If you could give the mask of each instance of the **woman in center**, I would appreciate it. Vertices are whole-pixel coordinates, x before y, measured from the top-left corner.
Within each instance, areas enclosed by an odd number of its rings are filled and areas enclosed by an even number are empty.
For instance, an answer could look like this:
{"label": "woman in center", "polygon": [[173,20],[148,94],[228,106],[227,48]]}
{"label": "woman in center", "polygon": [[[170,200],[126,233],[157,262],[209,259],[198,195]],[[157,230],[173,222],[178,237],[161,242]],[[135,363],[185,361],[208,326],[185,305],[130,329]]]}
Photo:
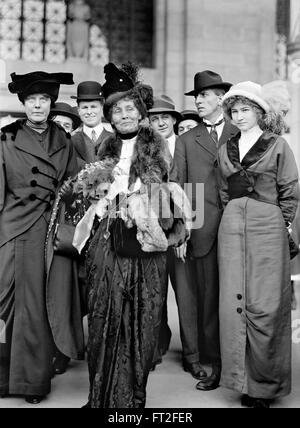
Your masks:
{"label": "woman in center", "polygon": [[[143,197],[138,198],[157,185],[180,192],[179,187],[174,183],[169,183],[169,173],[171,165],[171,158],[164,140],[144,123],[152,101],[152,88],[136,83],[136,77],[129,67],[118,68],[111,63],[104,68],[106,81],[102,88],[105,100],[104,107],[104,114],[115,130],[115,134],[103,142],[98,155],[101,162],[112,161],[117,172],[109,193],[117,193],[119,198],[116,208],[117,214],[121,211],[123,196],[127,194],[129,216],[133,220],[133,225],[125,225],[124,218],[97,213],[100,221],[96,221],[96,228],[87,249],[87,270],[89,274],[88,322],[89,326],[88,358],[90,382],[89,401],[87,407],[96,408],[136,408],[145,406],[147,380],[151,367],[160,325],[161,312],[166,295],[166,249],[168,245],[180,245],[188,235],[185,222],[172,215],[168,218],[143,216],[143,212],[135,211],[135,208],[143,210]],[[157,208],[151,204],[150,209],[157,212]],[[138,195],[136,199],[128,197]]]}

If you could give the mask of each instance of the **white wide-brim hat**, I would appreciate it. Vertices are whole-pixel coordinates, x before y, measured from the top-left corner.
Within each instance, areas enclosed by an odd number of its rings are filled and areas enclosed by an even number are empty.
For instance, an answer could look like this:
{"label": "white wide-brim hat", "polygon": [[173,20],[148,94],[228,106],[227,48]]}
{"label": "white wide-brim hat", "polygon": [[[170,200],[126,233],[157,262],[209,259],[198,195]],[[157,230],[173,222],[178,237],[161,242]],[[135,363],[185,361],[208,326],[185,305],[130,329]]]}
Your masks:
{"label": "white wide-brim hat", "polygon": [[266,113],[270,111],[270,106],[267,102],[263,97],[263,91],[261,85],[250,81],[245,81],[232,86],[228,92],[224,96],[222,100],[222,104],[225,108],[226,101],[230,98],[237,96],[241,96],[246,98],[254,102],[260,106]]}

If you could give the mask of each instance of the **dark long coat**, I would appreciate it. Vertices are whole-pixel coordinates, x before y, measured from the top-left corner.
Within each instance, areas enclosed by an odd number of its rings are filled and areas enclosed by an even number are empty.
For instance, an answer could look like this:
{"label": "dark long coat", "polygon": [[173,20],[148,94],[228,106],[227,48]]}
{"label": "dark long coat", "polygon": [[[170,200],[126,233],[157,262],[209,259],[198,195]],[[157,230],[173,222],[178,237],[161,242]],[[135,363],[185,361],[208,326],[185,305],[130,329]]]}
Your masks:
{"label": "dark long coat", "polygon": [[[89,328],[88,359],[90,379],[90,394],[89,399],[91,407],[116,407],[120,408],[135,407],[144,407],[146,398],[146,385],[152,364],[160,327],[162,309],[166,296],[167,272],[167,252],[155,253],[145,257],[120,257],[114,250],[109,239],[105,239],[107,219],[101,221],[96,232],[90,241],[87,253],[87,262],[89,278]],[[159,135],[150,129],[141,127],[138,134],[129,174],[129,184],[134,183],[138,177],[145,184],[164,182],[168,181],[171,158],[165,142]],[[120,158],[122,143],[119,137],[114,136],[104,142],[99,153],[99,159],[112,159],[117,163]]]}
{"label": "dark long coat", "polygon": [[[45,395],[50,392],[50,381],[52,373],[52,359],[53,341],[46,306],[46,293],[44,248],[51,206],[57,189],[64,180],[76,172],[77,164],[70,141],[64,131],[54,123],[50,124],[47,135],[42,143],[42,136],[27,128],[24,121],[18,121],[2,129],[0,149],[0,318],[6,323],[6,343],[0,343],[0,394]],[[44,142],[45,148],[41,147]]]}
{"label": "dark long coat", "polygon": [[[217,157],[217,147],[202,121],[198,126],[178,138],[174,159],[180,184],[183,186],[187,183],[192,186],[193,193],[187,192],[192,199],[192,207],[196,214],[196,223],[188,243],[188,255],[185,263],[179,260],[175,260],[175,292],[178,306],[181,337],[183,348],[183,359],[189,363],[208,362],[220,366],[219,329],[218,307],[219,299],[219,284],[216,247],[218,228],[222,213],[222,206],[218,191],[219,181],[219,173]],[[236,134],[238,130],[228,122],[225,122],[219,145],[222,146],[232,135]]]}
{"label": "dark long coat", "polygon": [[220,151],[220,166],[225,178],[225,185],[223,193],[225,203],[229,200],[222,218],[219,231],[220,308],[220,330],[222,365],[221,385],[253,397],[272,399],[289,394],[291,386],[291,296],[289,251],[286,224],[293,221],[299,196],[298,174],[294,156],[289,146],[283,138],[270,133],[263,133],[240,163],[239,159],[238,136],[230,140]]}
{"label": "dark long coat", "polygon": [[[219,200],[218,181],[217,148],[210,136],[205,125],[202,121],[198,126],[179,137],[176,146],[174,160],[176,167],[179,181],[182,187],[186,183],[192,183],[192,209],[196,211],[196,196],[200,197],[196,190],[196,184],[203,184],[203,199],[199,198],[200,202],[197,208],[201,210],[204,208],[204,217],[202,227],[193,230],[189,244],[189,250],[192,256],[197,258],[205,256],[209,252],[216,240],[219,223],[221,218],[222,210],[221,204]],[[220,146],[225,143],[229,138],[237,133],[237,128],[225,121],[223,132],[219,142]]]}
{"label": "dark long coat", "polygon": [[104,129],[100,135],[96,143],[95,147],[93,147],[93,143],[89,137],[83,132],[83,127],[81,126],[73,133],[72,138],[72,142],[77,156],[79,160],[79,163],[83,168],[86,163],[91,163],[97,161],[97,154],[100,147],[103,141],[108,137],[113,134],[105,129]]}

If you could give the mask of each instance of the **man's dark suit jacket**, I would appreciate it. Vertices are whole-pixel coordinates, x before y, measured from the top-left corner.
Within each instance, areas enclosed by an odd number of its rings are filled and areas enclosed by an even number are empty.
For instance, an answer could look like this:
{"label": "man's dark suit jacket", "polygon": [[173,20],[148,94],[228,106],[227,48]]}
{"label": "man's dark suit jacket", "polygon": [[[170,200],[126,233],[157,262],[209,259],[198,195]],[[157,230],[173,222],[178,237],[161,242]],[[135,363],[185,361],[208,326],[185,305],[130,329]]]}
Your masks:
{"label": "man's dark suit jacket", "polygon": [[[203,122],[178,138],[176,145],[174,159],[178,180],[183,187],[185,183],[193,183],[192,209],[196,209],[196,183],[204,183],[204,220],[202,228],[193,229],[189,245],[190,254],[194,257],[202,257],[208,254],[216,239],[219,225],[222,213],[222,208],[219,195],[218,181],[218,171],[217,148],[215,143],[212,139]],[[225,143],[234,135],[238,132],[237,128],[230,124],[230,122],[225,122],[222,134],[219,142],[219,146]],[[203,198],[201,204],[203,209]],[[197,196],[201,198],[199,194]]]}
{"label": "man's dark suit jacket", "polygon": [[97,161],[97,155],[99,148],[102,142],[109,136],[113,134],[105,129],[104,128],[98,139],[95,147],[95,151],[91,150],[93,144],[88,136],[83,132],[83,127],[79,127],[72,136],[73,147],[74,147],[80,166],[84,167],[85,163],[91,163]]}

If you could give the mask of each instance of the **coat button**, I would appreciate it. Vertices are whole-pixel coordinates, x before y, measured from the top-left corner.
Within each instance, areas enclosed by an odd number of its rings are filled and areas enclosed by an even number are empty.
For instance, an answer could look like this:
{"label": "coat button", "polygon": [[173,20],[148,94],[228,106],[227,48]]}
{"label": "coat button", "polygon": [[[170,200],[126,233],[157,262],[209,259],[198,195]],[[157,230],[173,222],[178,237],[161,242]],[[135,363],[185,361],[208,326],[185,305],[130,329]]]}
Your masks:
{"label": "coat button", "polygon": [[247,188],[248,192],[253,192],[254,188],[253,190],[253,187],[249,187]]}
{"label": "coat button", "polygon": [[240,314],[241,314],[243,310],[241,309],[243,308],[237,308],[237,312]]}
{"label": "coat button", "polygon": [[238,300],[242,300],[242,295],[241,294],[237,294],[237,298]]}
{"label": "coat button", "polygon": [[240,173],[240,176],[244,176],[245,174],[244,170],[243,172],[242,170]]}

